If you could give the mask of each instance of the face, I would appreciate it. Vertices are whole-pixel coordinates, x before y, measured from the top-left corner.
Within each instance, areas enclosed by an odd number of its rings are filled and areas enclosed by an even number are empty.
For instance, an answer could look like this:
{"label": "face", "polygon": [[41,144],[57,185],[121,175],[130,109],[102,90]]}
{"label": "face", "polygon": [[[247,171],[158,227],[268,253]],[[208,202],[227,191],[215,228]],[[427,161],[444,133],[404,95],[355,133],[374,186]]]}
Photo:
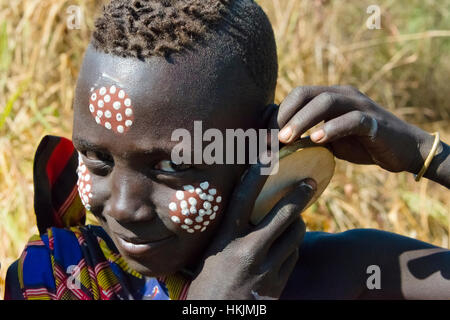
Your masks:
{"label": "face", "polygon": [[203,130],[214,127],[224,133],[226,129],[247,128],[260,128],[264,126],[261,115],[266,103],[259,100],[260,94],[249,78],[242,64],[238,61],[219,59],[206,52],[187,53],[170,61],[156,56],[147,62],[100,53],[89,47],[87,51],[78,81],[75,95],[73,141],[80,155],[78,188],[84,205],[96,216],[130,266],[138,272],[150,276],[170,274],[183,269],[193,270],[200,260],[202,253],[222,220],[231,194],[246,167],[241,165],[174,164],[171,160],[172,149],[180,141],[171,141],[172,131],[181,128],[186,129],[194,136],[194,121],[202,121]]}

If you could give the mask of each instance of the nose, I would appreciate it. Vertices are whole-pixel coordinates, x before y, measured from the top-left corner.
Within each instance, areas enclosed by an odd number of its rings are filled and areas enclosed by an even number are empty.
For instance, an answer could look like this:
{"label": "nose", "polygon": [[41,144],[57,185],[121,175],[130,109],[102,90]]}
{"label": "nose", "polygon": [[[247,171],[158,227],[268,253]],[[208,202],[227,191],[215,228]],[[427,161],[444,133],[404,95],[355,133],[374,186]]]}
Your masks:
{"label": "nose", "polygon": [[149,221],[156,217],[150,201],[150,197],[152,190],[151,183],[147,177],[143,177],[139,174],[134,172],[116,167],[111,174],[111,194],[104,209],[104,214],[108,215],[116,220],[120,223],[127,223]]}

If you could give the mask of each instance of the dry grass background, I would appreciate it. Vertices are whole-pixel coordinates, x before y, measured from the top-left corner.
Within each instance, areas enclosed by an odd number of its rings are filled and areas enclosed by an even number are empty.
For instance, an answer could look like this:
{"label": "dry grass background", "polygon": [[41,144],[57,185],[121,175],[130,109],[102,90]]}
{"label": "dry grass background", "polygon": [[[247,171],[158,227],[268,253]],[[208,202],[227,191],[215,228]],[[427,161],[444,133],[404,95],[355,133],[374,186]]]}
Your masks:
{"label": "dry grass background", "polygon": [[[359,88],[373,99],[400,117],[429,131],[439,130],[444,141],[450,142],[450,106],[448,98],[450,67],[450,0],[383,0],[371,1],[315,0],[259,0],[273,23],[278,45],[280,69],[276,99],[278,103],[295,86],[309,84],[324,85],[351,84]],[[71,137],[72,103],[75,83],[82,57],[92,31],[94,17],[101,7],[101,1],[85,0],[0,0],[0,261],[2,265],[0,273],[0,297],[2,297],[6,267],[18,257],[29,237],[37,232],[32,203],[32,163],[35,149],[44,133]],[[402,234],[445,247],[449,244],[449,221],[450,195],[448,189],[426,180],[416,183],[410,174],[393,174],[371,166],[357,166],[338,161],[335,175],[330,185],[318,202],[304,213],[309,229],[336,232],[358,227],[377,228]],[[382,30],[368,30],[366,8],[375,2],[382,10]],[[80,30],[69,30],[66,25],[68,15],[66,11],[70,5],[78,5],[82,10],[84,19]]]}

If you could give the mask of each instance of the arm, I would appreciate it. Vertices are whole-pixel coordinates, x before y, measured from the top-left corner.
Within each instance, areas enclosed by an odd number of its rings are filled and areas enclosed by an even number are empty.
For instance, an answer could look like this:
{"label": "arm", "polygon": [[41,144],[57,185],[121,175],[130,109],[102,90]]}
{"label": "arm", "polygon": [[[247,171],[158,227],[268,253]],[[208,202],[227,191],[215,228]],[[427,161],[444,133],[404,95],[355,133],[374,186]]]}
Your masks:
{"label": "arm", "polygon": [[[445,143],[441,140],[441,147],[438,148],[437,152],[424,176],[425,177],[446,187],[450,189],[450,146]],[[434,141],[434,137],[424,132],[423,138],[423,142],[420,148],[424,160],[427,156],[429,151],[430,151]],[[417,173],[421,168],[420,168],[412,173]]]}
{"label": "arm", "polygon": [[[300,254],[299,261],[289,280],[282,297],[286,299],[450,299],[450,251],[414,239],[383,231],[368,229],[356,229],[337,234],[330,234],[322,232],[308,232],[300,248]],[[367,268],[374,265],[379,267],[379,289],[368,289],[367,282],[373,283],[370,277],[376,273]]]}
{"label": "arm", "polygon": [[[276,110],[269,126],[283,128],[280,132],[279,137],[280,141],[288,144],[301,137],[304,132],[323,121],[326,122],[310,136],[312,141],[329,147],[336,157],[357,164],[375,164],[388,171],[395,172],[407,171],[415,174],[419,172],[433,145],[434,137],[423,130],[400,119],[390,112],[377,104],[355,88],[346,86],[322,87],[318,86],[296,87],[285,99]],[[424,176],[450,189],[450,147],[441,141],[441,146]]]}

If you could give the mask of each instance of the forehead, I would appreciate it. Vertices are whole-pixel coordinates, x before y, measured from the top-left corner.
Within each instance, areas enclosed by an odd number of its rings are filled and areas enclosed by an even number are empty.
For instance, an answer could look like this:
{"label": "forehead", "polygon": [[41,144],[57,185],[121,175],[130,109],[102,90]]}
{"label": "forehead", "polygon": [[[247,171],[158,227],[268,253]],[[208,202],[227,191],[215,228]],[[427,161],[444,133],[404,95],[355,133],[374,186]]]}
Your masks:
{"label": "forehead", "polygon": [[[188,53],[170,60],[160,57],[154,57],[145,62],[132,58],[124,58],[99,52],[89,46],[85,56],[76,89],[74,105],[74,137],[79,137],[94,143],[105,143],[120,140],[122,144],[127,141],[143,147],[150,144],[162,147],[169,142],[173,131],[179,128],[184,128],[192,132],[195,121],[202,121],[203,128],[217,128],[221,130],[228,128],[245,128],[255,126],[258,118],[258,110],[261,106],[258,90],[248,76],[242,63],[232,58],[222,59],[207,52]],[[103,87],[109,88],[112,86],[122,89],[131,100],[133,109],[133,124],[125,134],[120,135],[99,125],[89,109],[92,93]]]}

